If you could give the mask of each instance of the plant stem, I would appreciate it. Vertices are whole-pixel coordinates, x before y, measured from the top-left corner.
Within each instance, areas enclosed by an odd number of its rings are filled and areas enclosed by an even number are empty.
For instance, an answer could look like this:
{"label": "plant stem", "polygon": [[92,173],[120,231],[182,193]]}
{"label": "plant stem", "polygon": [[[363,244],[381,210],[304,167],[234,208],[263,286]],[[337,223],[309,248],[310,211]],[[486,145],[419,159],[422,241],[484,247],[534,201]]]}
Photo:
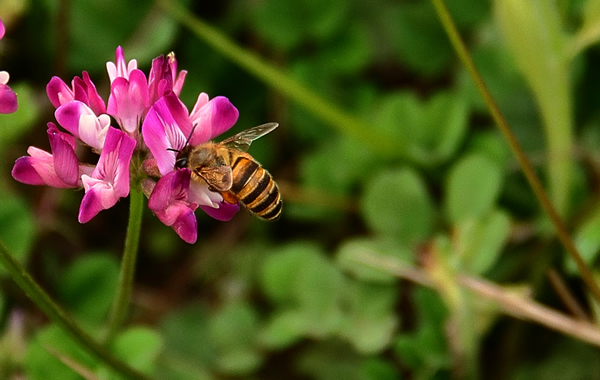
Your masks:
{"label": "plant stem", "polygon": [[42,311],[50,320],[66,332],[83,349],[91,355],[111,368],[116,372],[130,379],[147,379],[147,377],[130,367],[125,363],[115,357],[105,348],[94,340],[80,328],[77,325],[69,315],[54,302],[51,298],[32,278],[21,265],[8,251],[4,244],[0,241],[0,262],[10,274],[13,279],[26,294]]}
{"label": "plant stem", "polygon": [[508,142],[538,200],[555,227],[558,238],[576,263],[582,278],[595,299],[600,303],[600,289],[595,281],[591,272],[579,253],[566,228],[544,189],[530,162],[494,100],[476,67],[459,33],[443,0],[432,0],[441,22],[457,54],[469,73],[486,104],[494,121]]}
{"label": "plant stem", "polygon": [[137,186],[132,186],[130,193],[130,211],[124,250],[122,260],[118,286],[114,299],[105,341],[110,342],[117,334],[127,314],[132,292],[136,261],[139,244],[139,240],[144,206],[144,196]]}
{"label": "plant stem", "polygon": [[305,107],[313,114],[345,134],[354,138],[373,148],[375,152],[379,152],[383,154],[397,154],[398,142],[386,136],[379,135],[368,125],[345,112],[328,100],[317,94],[266,62],[256,55],[240,47],[225,35],[201,20],[194,17],[192,13],[173,1],[159,0],[158,4],[163,8],[175,19],[190,30],[206,43],[238,65],[252,74],[276,90]]}

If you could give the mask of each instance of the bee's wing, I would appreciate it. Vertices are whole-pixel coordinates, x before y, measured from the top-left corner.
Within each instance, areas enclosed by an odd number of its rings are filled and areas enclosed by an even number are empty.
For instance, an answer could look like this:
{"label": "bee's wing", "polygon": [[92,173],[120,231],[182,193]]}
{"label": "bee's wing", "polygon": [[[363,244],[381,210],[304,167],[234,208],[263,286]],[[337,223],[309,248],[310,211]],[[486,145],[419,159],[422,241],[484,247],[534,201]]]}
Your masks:
{"label": "bee's wing", "polygon": [[218,144],[243,151],[247,151],[253,141],[267,134],[273,130],[278,127],[278,123],[271,122],[254,127],[243,131],[222,141]]}
{"label": "bee's wing", "polygon": [[211,190],[222,191],[227,191],[231,189],[233,181],[232,175],[232,171],[231,167],[227,166],[219,166],[215,167],[208,167],[200,169],[197,173],[201,178],[205,180],[211,189]]}

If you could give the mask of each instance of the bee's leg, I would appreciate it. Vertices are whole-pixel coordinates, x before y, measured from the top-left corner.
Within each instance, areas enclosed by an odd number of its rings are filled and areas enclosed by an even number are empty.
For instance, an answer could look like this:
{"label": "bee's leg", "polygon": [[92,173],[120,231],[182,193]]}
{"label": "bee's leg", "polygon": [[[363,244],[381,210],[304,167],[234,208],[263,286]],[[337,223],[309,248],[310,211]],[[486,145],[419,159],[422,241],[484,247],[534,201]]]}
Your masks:
{"label": "bee's leg", "polygon": [[237,197],[232,193],[229,191],[225,192],[223,192],[219,193],[223,196],[224,201],[228,203],[233,204],[237,203],[238,201]]}

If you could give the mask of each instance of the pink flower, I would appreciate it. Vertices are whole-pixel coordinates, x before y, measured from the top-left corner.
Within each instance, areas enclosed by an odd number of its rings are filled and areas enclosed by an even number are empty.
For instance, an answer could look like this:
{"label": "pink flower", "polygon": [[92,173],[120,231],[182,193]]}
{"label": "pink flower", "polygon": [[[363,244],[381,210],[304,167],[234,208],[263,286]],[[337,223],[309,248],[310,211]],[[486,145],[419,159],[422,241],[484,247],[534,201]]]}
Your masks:
{"label": "pink flower", "polygon": [[[17,97],[16,93],[7,85],[10,77],[7,71],[0,71],[0,114],[6,114],[13,113],[17,110],[18,106]],[[5,29],[4,25],[0,19],[0,39],[2,39],[5,33]]]}
{"label": "pink flower", "polygon": [[185,241],[191,244],[195,242],[197,238],[197,221],[194,212],[199,204],[189,201],[190,172],[187,168],[182,170],[173,171],[162,177],[158,182],[154,188],[148,202],[148,206],[165,225],[171,226],[178,235]]}
{"label": "pink flower", "polygon": [[59,106],[55,112],[55,116],[59,124],[83,142],[92,147],[98,151],[102,150],[105,142],[106,135],[110,126],[110,118],[106,113],[98,116],[87,105],[80,101],[74,100],[63,105]]}
{"label": "pink flower", "polygon": [[184,83],[187,72],[184,70],[177,73],[177,62],[173,53],[171,53],[166,57],[162,56],[155,58],[152,62],[152,67],[150,72],[148,84],[151,103],[154,103],[161,97],[172,91],[178,96],[179,96]]}
{"label": "pink flower", "polygon": [[120,130],[111,127],[107,133],[106,140],[97,165],[90,175],[85,174],[81,176],[85,192],[81,205],[79,215],[79,223],[85,223],[95,216],[102,210],[107,209],[115,205],[119,198],[128,196],[129,192],[129,167],[131,159],[136,143],[137,142]]}
{"label": "pink flower", "polygon": [[92,112],[98,115],[106,113],[106,107],[104,102],[98,93],[95,86],[91,80],[88,73],[84,71],[81,78],[76,76],[71,83],[70,89],[63,80],[57,77],[52,77],[50,81],[46,87],[46,91],[49,98],[54,107],[58,108],[73,101],[78,101],[84,104],[92,110]]}
{"label": "pink flower", "polygon": [[48,123],[48,128],[47,132],[50,143],[52,154],[35,147],[29,147],[28,151],[29,156],[21,157],[16,161],[12,171],[12,176],[20,182],[32,185],[46,185],[59,188],[73,188],[82,186],[81,175],[92,172],[93,167],[79,164],[75,152],[76,139],[68,133],[60,132],[54,123]]}
{"label": "pink flower", "polygon": [[132,71],[137,69],[137,61],[134,59],[129,61],[129,63],[126,63],[122,47],[118,46],[116,50],[116,63],[111,62],[107,62],[106,66],[109,77],[111,83],[117,78],[121,77],[129,80],[129,75]]}
{"label": "pink flower", "polygon": [[129,73],[129,79],[122,77],[118,77],[113,80],[111,86],[111,93],[109,99],[107,112],[114,117],[122,128],[131,135],[136,135],[142,120],[149,106],[149,97],[148,86],[145,74],[141,70],[135,69]]}
{"label": "pink flower", "polygon": [[[86,223],[100,212],[115,205],[119,199],[129,195],[130,183],[140,184],[143,192],[149,197],[148,206],[165,225],[172,227],[183,240],[192,244],[197,238],[198,226],[194,212],[200,207],[209,215],[218,220],[230,220],[240,207],[238,203],[230,204],[224,201],[221,193],[210,191],[206,182],[193,177],[189,168],[179,169],[175,167],[176,152],[182,150],[186,144],[197,145],[212,139],[232,127],[238,119],[238,110],[224,97],[209,98],[207,94],[201,92],[191,114],[179,98],[187,71],[177,71],[177,62],[173,54],[154,58],[148,78],[138,67],[135,60],[126,62],[122,47],[117,47],[114,61],[106,64],[111,87],[107,104],[99,95],[87,72],[73,79],[70,86],[58,77],[52,77],[46,88],[48,97],[56,109],[55,116],[58,123],[66,132],[62,131],[53,123],[47,123],[51,154],[34,146],[28,149],[29,155],[16,160],[11,174],[17,181],[33,185],[45,185],[62,188],[83,188],[85,192],[80,206],[78,218],[80,223]],[[100,156],[96,165],[81,164],[76,154],[77,142],[85,144]],[[111,127],[111,115],[116,121],[119,128]],[[132,162],[140,166],[129,169]]]}
{"label": "pink flower", "polygon": [[[207,184],[202,181],[188,181],[192,173],[187,169],[175,169],[176,153],[184,148],[188,138],[190,144],[195,145],[208,141],[232,127],[237,120],[239,113],[226,97],[217,97],[209,101],[207,95],[200,95],[195,111],[191,116],[175,94],[171,92],[160,99],[150,108],[142,126],[142,136],[152,155],[161,176],[150,197],[149,206],[164,224],[171,226],[186,241],[192,238],[189,234],[184,237],[180,232],[192,229],[196,222],[195,217],[191,223],[189,211],[200,207],[217,220],[230,220],[239,209],[239,204],[231,204],[224,202],[221,194],[209,190]],[[174,218],[180,221],[176,229],[173,215],[181,216],[185,214],[186,218],[180,219]],[[181,223],[187,223],[184,229]],[[196,234],[192,237],[195,241]]]}

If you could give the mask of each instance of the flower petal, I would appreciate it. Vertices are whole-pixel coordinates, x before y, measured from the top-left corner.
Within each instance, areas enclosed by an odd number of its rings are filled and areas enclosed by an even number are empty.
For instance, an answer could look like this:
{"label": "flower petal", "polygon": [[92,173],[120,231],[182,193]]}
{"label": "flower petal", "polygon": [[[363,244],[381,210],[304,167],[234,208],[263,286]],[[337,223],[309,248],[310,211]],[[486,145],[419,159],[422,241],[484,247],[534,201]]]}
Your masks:
{"label": "flower petal", "polygon": [[83,175],[82,179],[86,192],[82,200],[79,212],[78,219],[79,223],[86,223],[103,210],[114,206],[119,198],[113,190],[112,186],[104,181],[92,178],[86,175]]}
{"label": "flower petal", "polygon": [[100,156],[98,163],[92,174],[93,178],[101,180],[110,184],[117,198],[122,197],[126,197],[129,193],[129,166],[136,143],[134,139],[128,136],[121,130],[111,127],[108,131],[105,144]]}
{"label": "flower petal", "polygon": [[38,173],[34,166],[34,158],[27,156],[23,156],[16,160],[11,173],[14,179],[22,183],[30,185],[46,185],[46,183],[43,179]]}
{"label": "flower petal", "polygon": [[155,185],[148,202],[148,206],[165,225],[171,226],[180,237],[185,241],[189,243],[195,242],[197,238],[197,222],[194,212],[197,207],[196,203],[191,203],[187,201],[188,192],[191,172],[187,169],[181,169],[169,173],[161,178]]}
{"label": "flower petal", "polygon": [[197,238],[198,228],[196,216],[192,210],[188,208],[188,209],[183,212],[179,214],[178,218],[172,226],[173,230],[187,243],[192,244],[196,242]]}
{"label": "flower petal", "polygon": [[221,134],[231,128],[236,122],[239,116],[239,112],[235,106],[225,97],[221,96],[217,96],[200,107],[198,103],[205,101],[201,94],[198,100],[197,104],[194,108],[190,117],[192,123],[195,127],[190,143],[192,145],[196,145],[210,140]]}
{"label": "flower petal", "polygon": [[145,75],[142,71],[136,69],[131,72],[129,80],[122,78],[116,78],[112,83],[107,112],[116,118],[120,126],[126,131],[131,134],[137,131],[141,120],[144,115],[149,104],[149,98],[148,87]]}
{"label": "flower petal", "polygon": [[110,123],[110,117],[105,114],[98,116],[85,104],[80,101],[72,101],[57,108],[55,112],[55,116],[60,125],[84,142],[97,150],[101,150],[103,146]]}
{"label": "flower petal", "polygon": [[86,193],[84,196],[80,207],[79,218],[79,223],[85,223],[94,217],[101,211],[109,208],[115,205],[119,198],[126,197],[129,193],[129,167],[132,154],[136,144],[135,140],[128,136],[123,131],[110,127],[106,137],[106,142],[97,165],[93,171],[91,176],[85,175],[82,176],[82,182]]}
{"label": "flower petal", "polygon": [[72,135],[59,131],[57,127],[52,123],[49,123],[47,132],[53,156],[53,165],[57,176],[65,183],[75,187],[77,186],[79,177],[79,166],[78,159],[75,153],[75,139]]}
{"label": "flower petal", "polygon": [[17,96],[16,94],[8,85],[0,83],[0,114],[7,114],[12,113],[16,111],[18,107]]}
{"label": "flower petal", "polygon": [[209,206],[200,206],[201,209],[207,214],[213,218],[222,221],[228,221],[233,218],[234,215],[239,211],[240,207],[239,203],[234,204],[230,204],[226,202],[221,202],[218,208],[214,208]]}
{"label": "flower petal", "polygon": [[115,53],[116,59],[116,63],[111,62],[107,62],[106,66],[107,70],[111,83],[117,78],[122,77],[129,80],[129,75],[131,71],[137,69],[137,61],[134,59],[129,61],[127,65],[124,55],[122,47],[118,46]]}
{"label": "flower petal", "polygon": [[0,18],[0,39],[2,39],[5,33],[5,27],[3,23]]}
{"label": "flower petal", "polygon": [[49,99],[55,108],[74,100],[74,96],[73,92],[67,85],[63,80],[56,76],[53,76],[46,86],[46,91]]}
{"label": "flower petal", "polygon": [[163,97],[152,106],[145,117],[142,127],[142,134],[145,142],[151,152],[162,175],[166,174],[173,171],[175,166],[175,159],[177,153],[168,149],[181,150],[185,145],[186,137],[175,120],[173,115],[164,97]]}

